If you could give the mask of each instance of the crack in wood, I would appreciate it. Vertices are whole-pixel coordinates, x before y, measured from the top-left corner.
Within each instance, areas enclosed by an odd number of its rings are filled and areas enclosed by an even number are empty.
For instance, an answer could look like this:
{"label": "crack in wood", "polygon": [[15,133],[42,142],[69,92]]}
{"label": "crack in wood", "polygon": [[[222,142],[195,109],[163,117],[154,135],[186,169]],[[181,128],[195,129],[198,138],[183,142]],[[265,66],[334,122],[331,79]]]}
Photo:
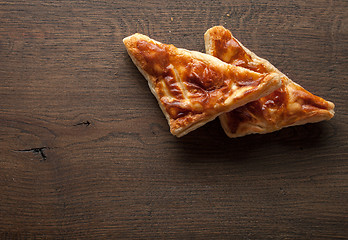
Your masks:
{"label": "crack in wood", "polygon": [[27,152],[40,153],[40,154],[42,158],[41,162],[42,161],[44,161],[48,158],[47,157],[43,150],[46,149],[48,149],[48,147],[40,147],[38,148],[34,148],[26,149],[18,150],[16,151],[23,152]]}
{"label": "crack in wood", "polygon": [[84,121],[76,124],[74,126],[84,125],[89,126],[91,123],[87,120],[88,121]]}

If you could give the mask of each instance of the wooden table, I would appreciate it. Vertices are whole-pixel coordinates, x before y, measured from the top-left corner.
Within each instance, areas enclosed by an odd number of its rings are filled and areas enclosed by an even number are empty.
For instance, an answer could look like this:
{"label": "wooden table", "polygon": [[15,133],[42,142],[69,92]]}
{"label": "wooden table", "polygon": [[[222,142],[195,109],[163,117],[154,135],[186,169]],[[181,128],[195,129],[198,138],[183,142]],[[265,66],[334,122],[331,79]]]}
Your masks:
{"label": "wooden table", "polygon": [[[30,239],[114,239],[127,238],[138,239],[331,239],[348,237],[348,118],[347,112],[348,90],[348,4],[347,0],[273,1],[153,1],[52,1],[4,1],[0,5],[0,239]],[[269,60],[292,79],[310,91],[336,104],[336,116],[330,121],[289,128],[268,135],[255,135],[234,139],[226,137],[217,119],[182,138],[178,139],[170,134],[168,125],[145,81],[131,61],[122,42],[123,38],[136,32],[144,33],[157,40],[191,50],[204,51],[203,33],[213,25],[224,25],[245,45],[260,56]]]}

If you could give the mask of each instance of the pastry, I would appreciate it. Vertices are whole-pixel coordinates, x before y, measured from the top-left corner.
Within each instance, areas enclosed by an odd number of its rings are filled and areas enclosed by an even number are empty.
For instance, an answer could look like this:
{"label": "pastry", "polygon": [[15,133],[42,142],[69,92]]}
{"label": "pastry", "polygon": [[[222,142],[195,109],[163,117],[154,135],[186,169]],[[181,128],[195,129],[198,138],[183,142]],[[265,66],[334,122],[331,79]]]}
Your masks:
{"label": "pastry", "polygon": [[172,45],[163,44],[144,35],[137,33],[125,38],[123,41],[132,60],[139,70],[147,80],[150,88],[157,100],[169,124],[171,133],[176,136],[180,137],[214,119],[223,112],[228,112],[247,103],[255,100],[272,92],[280,86],[281,80],[278,73],[260,73],[241,67],[228,64],[210,55],[194,51],[177,48]]}
{"label": "pastry", "polygon": [[317,122],[330,119],[334,116],[334,104],[310,93],[302,87],[291,80],[266,60],[259,57],[245,47],[236,39],[232,36],[231,32],[221,26],[217,26],[208,30],[204,36],[205,40],[206,52],[220,59],[225,62],[235,66],[240,66],[262,74],[277,74],[282,80],[282,86],[268,95],[226,113],[220,115],[220,120],[223,128],[229,137],[238,137],[255,133],[269,133],[280,129],[286,127],[308,123]]}

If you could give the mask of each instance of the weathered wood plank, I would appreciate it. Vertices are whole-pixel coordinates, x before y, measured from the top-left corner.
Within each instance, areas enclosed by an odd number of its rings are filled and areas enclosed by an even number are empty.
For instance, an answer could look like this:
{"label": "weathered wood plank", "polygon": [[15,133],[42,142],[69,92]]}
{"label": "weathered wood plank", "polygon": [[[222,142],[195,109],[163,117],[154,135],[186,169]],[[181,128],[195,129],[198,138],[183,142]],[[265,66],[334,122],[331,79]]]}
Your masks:
{"label": "weathered wood plank", "polygon": [[[348,118],[346,104],[348,100],[348,42],[347,1],[243,1],[190,1],[182,0],[173,2],[153,1],[47,1],[31,0],[27,1],[1,1],[0,7],[0,238],[8,239],[23,238],[92,238],[117,238],[276,239],[324,239],[347,238],[348,192]],[[192,50],[204,51],[203,33],[213,25],[223,25],[231,30],[235,36],[258,55],[268,59],[283,72],[310,91],[335,103],[337,115],[330,121],[285,129],[275,133],[234,139],[227,138],[216,120],[180,139],[171,136],[166,121],[148,87],[146,82],[128,57],[122,42],[123,38],[135,32],[141,32],[161,41]]]}

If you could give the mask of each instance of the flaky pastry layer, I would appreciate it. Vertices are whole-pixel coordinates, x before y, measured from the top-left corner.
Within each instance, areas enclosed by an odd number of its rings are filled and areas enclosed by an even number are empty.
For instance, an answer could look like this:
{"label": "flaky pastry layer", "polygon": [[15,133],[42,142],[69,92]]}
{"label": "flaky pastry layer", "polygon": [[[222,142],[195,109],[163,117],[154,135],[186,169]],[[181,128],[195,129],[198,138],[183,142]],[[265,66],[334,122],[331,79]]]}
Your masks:
{"label": "flaky pastry layer", "polygon": [[228,112],[247,103],[255,100],[272,92],[280,86],[281,80],[278,74],[258,73],[245,68],[231,65],[224,62],[210,55],[194,51],[190,51],[161,43],[141,34],[138,33],[125,38],[123,41],[132,60],[139,70],[147,80],[150,88],[157,100],[168,122],[172,134],[178,137],[180,137],[214,119],[223,112]]}
{"label": "flaky pastry layer", "polygon": [[259,57],[241,44],[238,40],[234,38],[230,31],[221,26],[217,26],[208,30],[205,34],[205,44],[207,53],[235,66],[241,66],[259,73],[266,74],[277,74],[282,80],[282,86],[270,94],[219,116],[223,128],[229,137],[238,137],[255,133],[269,133],[280,129],[286,127],[308,123],[317,122],[330,119],[334,116],[334,104],[310,93],[302,87],[291,80],[266,60]]}

